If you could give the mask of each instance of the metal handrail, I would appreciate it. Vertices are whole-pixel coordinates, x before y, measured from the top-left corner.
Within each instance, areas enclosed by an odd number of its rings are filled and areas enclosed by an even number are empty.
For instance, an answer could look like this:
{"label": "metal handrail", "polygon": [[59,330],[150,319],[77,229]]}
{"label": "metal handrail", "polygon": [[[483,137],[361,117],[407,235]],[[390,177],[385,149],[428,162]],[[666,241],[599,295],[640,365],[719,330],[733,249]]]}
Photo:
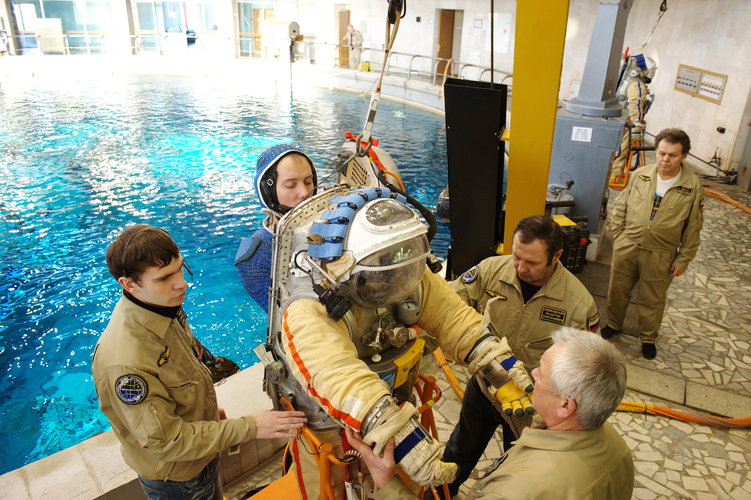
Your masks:
{"label": "metal handrail", "polygon": [[[474,69],[479,70],[478,80],[482,80],[491,70],[490,67],[478,65],[473,63],[466,63],[448,58],[435,57],[409,53],[392,51],[388,61],[386,69],[384,72],[386,75],[393,74],[392,68],[397,68],[406,74],[406,79],[411,80],[414,73],[421,75],[420,71],[414,68],[415,61],[422,60],[432,62],[432,67],[429,73],[430,80],[433,85],[438,84],[439,70],[439,66],[443,63],[450,64],[452,71],[455,67],[457,78],[465,79],[465,69]],[[506,72],[494,69],[494,73],[501,78],[495,82],[503,84],[514,77],[513,75]],[[398,66],[394,61],[394,56],[409,56],[409,63],[405,66]],[[383,54],[383,49],[377,49],[366,47],[362,47],[362,53],[370,52]],[[370,64],[374,64],[372,60]]]}
{"label": "metal handrail", "polygon": [[[450,65],[448,74],[463,80],[467,78],[467,71],[472,69],[478,72],[477,79],[482,80],[492,69],[488,67],[451,59],[404,52],[392,51],[384,71],[385,75],[403,74],[407,81],[421,76],[433,85],[442,85],[439,79],[446,68],[438,69],[443,64]],[[45,38],[62,38],[63,47],[50,47],[68,55],[73,51],[81,51],[87,54],[106,51],[105,48],[97,48],[93,41],[97,40],[102,47],[105,45],[105,37],[116,36],[109,32],[103,31],[66,31],[59,35],[46,35],[20,31],[15,35],[7,35],[20,41],[33,39],[39,48],[39,40]],[[154,30],[138,30],[135,34],[129,35],[131,52],[136,55],[144,51],[143,42],[147,40],[153,40],[156,52],[161,53],[164,46],[164,41],[182,34],[187,38],[186,33],[161,33]],[[238,41],[253,41],[262,40],[262,36],[257,33],[237,33]],[[229,42],[233,38],[218,32],[205,32],[199,34],[200,37],[218,39],[224,39]],[[349,45],[324,42],[310,42],[306,40],[304,44],[312,46],[321,46],[338,49]],[[514,77],[510,74],[499,70],[494,70],[494,74],[499,76],[498,83],[504,84]],[[384,50],[370,47],[361,47],[361,56],[370,53],[383,56]],[[70,36],[84,39],[84,45],[74,45],[70,43]],[[370,57],[374,70],[380,70],[378,57]],[[18,43],[18,48],[21,54],[36,47],[23,47],[24,43]],[[339,64],[338,50],[334,50],[334,63]],[[400,58],[407,58],[406,64],[401,64]],[[252,57],[257,57],[251,48]],[[422,63],[423,69],[418,65]]]}

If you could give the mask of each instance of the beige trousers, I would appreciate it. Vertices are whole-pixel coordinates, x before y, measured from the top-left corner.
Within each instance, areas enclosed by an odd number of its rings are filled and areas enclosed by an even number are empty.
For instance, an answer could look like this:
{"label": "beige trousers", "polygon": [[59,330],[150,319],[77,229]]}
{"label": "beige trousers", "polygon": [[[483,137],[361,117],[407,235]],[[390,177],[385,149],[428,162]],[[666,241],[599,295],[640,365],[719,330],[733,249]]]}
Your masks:
{"label": "beige trousers", "polygon": [[665,307],[667,291],[672,281],[670,269],[678,251],[661,251],[640,249],[637,245],[620,234],[615,238],[611,266],[606,311],[607,325],[616,330],[621,330],[633,287],[638,283],[639,289],[638,311],[639,315],[639,332],[642,343],[655,343],[661,325]]}

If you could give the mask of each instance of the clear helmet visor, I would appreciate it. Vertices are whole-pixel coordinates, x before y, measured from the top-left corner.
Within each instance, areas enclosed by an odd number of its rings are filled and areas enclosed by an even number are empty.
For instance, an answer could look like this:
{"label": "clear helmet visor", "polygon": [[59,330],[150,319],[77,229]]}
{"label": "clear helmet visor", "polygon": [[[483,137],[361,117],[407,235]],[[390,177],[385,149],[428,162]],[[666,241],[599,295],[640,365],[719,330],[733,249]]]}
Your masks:
{"label": "clear helmet visor", "polygon": [[375,308],[398,302],[410,295],[414,290],[421,278],[425,268],[425,260],[430,250],[426,236],[423,234],[405,241],[397,243],[378,251],[362,260],[353,268],[351,277],[347,281],[347,286],[353,299],[361,306],[369,308]]}

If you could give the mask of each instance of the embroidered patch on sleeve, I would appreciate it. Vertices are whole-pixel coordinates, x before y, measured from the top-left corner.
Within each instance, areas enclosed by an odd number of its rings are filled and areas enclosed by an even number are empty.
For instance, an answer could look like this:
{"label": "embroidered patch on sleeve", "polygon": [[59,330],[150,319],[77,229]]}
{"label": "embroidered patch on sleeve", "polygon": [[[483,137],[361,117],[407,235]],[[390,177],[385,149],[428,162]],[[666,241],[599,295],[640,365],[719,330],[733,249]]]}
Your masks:
{"label": "embroidered patch on sleeve", "polygon": [[547,306],[543,306],[540,315],[540,319],[543,321],[549,322],[562,325],[564,324],[566,318],[567,312],[564,310]]}
{"label": "embroidered patch on sleeve", "polygon": [[497,298],[502,301],[508,300],[508,297],[494,291],[487,289],[484,290],[485,294],[486,294],[492,298]]}
{"label": "embroidered patch on sleeve", "polygon": [[471,283],[476,280],[479,274],[479,271],[476,265],[463,274],[461,278],[463,282],[467,284]]}
{"label": "embroidered patch on sleeve", "polygon": [[160,356],[158,362],[158,366],[161,367],[166,364],[169,360],[170,356],[170,351],[169,346],[165,346],[165,350]]}
{"label": "embroidered patch on sleeve", "polygon": [[134,405],[143,401],[148,393],[148,386],[144,379],[134,374],[129,374],[119,377],[115,383],[115,392],[118,398],[124,403],[130,405]]}
{"label": "embroidered patch on sleeve", "polygon": [[591,332],[595,332],[599,326],[600,318],[599,319],[599,314],[597,314],[593,317],[588,319],[588,330]]}

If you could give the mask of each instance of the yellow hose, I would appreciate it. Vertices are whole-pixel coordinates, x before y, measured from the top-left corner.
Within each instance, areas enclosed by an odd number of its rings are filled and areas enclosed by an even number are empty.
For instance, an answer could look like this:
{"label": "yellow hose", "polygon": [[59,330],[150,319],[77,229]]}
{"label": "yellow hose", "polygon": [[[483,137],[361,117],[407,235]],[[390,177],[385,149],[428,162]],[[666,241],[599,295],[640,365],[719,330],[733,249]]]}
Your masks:
{"label": "yellow hose", "polygon": [[454,375],[440,347],[437,347],[433,353],[435,358],[446,375],[449,382],[452,388],[459,399],[459,400],[463,400],[464,391],[463,389]]}
{"label": "yellow hose", "polygon": [[712,196],[728,203],[739,208],[744,211],[751,214],[751,208],[731,198],[720,192],[710,188],[705,187],[704,191],[707,195]]}

